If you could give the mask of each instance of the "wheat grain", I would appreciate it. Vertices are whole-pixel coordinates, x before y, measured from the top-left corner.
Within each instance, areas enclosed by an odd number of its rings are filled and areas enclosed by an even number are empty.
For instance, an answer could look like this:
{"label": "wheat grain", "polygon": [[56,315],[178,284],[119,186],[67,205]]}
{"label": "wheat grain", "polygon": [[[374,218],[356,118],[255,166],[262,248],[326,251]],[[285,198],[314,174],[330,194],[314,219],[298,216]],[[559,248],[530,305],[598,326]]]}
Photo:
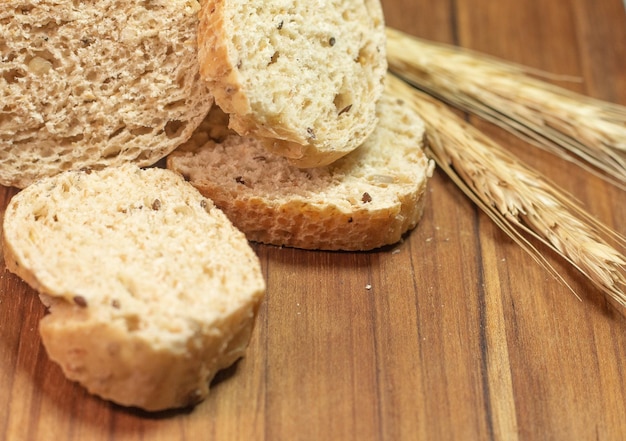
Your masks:
{"label": "wheat grain", "polygon": [[387,90],[397,98],[411,105],[425,121],[428,141],[428,154],[436,161],[438,168],[446,173],[464,193],[474,201],[498,226],[536,260],[567,285],[566,281],[530,242],[527,237],[534,237],[564,258],[607,295],[612,304],[624,312],[622,308],[626,308],[626,260],[616,247],[626,248],[626,239],[588,214],[581,206],[562,190],[522,162],[476,128],[458,117],[443,103],[409,85],[391,74],[387,79]]}
{"label": "wheat grain", "polygon": [[622,189],[626,189],[626,107],[591,98],[548,83],[537,78],[538,72],[515,64],[457,47],[432,42],[414,37],[391,28],[387,28],[388,56],[390,70],[421,89],[463,110],[477,115],[508,130],[525,139],[558,155],[611,182]]}

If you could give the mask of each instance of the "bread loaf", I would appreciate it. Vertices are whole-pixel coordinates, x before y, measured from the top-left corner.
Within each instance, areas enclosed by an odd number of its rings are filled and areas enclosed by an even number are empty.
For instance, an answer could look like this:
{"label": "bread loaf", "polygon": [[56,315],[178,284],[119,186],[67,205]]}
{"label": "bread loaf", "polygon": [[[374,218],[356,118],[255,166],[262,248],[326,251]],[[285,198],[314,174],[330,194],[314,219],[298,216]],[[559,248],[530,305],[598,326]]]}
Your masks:
{"label": "bread loaf", "polygon": [[[311,249],[338,250],[367,250],[398,242],[404,233],[416,226],[422,214],[425,201],[424,193],[433,166],[423,152],[424,123],[409,107],[384,94],[378,105],[378,127],[359,148],[328,166],[306,169],[293,166],[283,157],[267,152],[257,138],[229,135],[221,142],[209,139],[207,133],[220,133],[209,125],[194,134],[190,140],[168,156],[167,167],[179,173],[206,196],[211,198],[250,240],[270,244]],[[220,111],[215,107],[211,113]]]}
{"label": "bread loaf", "polygon": [[199,46],[200,72],[207,81],[217,103],[230,117],[231,127],[242,135],[252,135],[263,140],[274,152],[287,157],[297,166],[308,167],[327,165],[360,145],[376,126],[376,104],[383,90],[383,79],[387,68],[383,11],[379,0],[268,1],[262,0],[207,0],[202,3],[200,15]]}
{"label": "bread loaf", "polygon": [[67,169],[94,168],[130,162],[143,166],[153,164],[187,139],[205,116],[213,102],[205,83],[200,81],[197,61],[198,1],[194,0],[151,0],[147,2],[129,2],[117,0],[3,0],[0,14],[0,184],[22,188],[40,177],[49,176]]}
{"label": "bread loaf", "polygon": [[157,168],[142,170],[130,164],[96,171],[69,171],[34,183],[14,196],[6,210],[3,235],[5,259],[8,269],[21,277],[39,292],[50,312],[39,323],[42,340],[50,358],[60,364],[67,377],[80,383],[92,393],[126,406],[134,406],[152,411],[189,406],[201,401],[208,393],[209,382],[218,370],[228,366],[244,354],[265,287],[258,259],[242,233],[235,229],[222,212],[175,173]]}

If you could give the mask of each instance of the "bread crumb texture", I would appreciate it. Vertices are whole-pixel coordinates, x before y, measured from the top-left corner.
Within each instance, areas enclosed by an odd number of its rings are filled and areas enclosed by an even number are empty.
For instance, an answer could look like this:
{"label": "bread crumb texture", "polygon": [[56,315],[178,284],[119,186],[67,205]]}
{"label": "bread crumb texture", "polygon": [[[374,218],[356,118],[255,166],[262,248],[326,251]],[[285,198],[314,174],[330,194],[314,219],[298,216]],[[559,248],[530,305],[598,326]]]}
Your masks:
{"label": "bread crumb texture", "polygon": [[[180,174],[225,212],[236,226],[244,232],[250,240],[276,245],[313,249],[340,250],[367,250],[395,243],[400,240],[403,234],[416,226],[423,213],[425,189],[434,164],[426,158],[423,149],[424,123],[408,106],[384,94],[378,105],[379,124],[371,136],[356,150],[328,166],[304,169],[292,165],[283,157],[266,151],[262,142],[255,138],[229,135],[221,142],[209,139],[208,133],[218,133],[208,122],[187,142],[168,157],[167,166]],[[209,115],[220,110],[215,107]]]}
{"label": "bread crumb texture", "polygon": [[387,68],[383,10],[379,0],[320,0],[316,1],[256,0],[208,0],[202,4],[200,15],[199,56],[202,76],[208,81],[217,103],[225,112],[231,114],[230,126],[240,134],[266,138],[267,145],[276,152],[291,159],[293,164],[303,167],[327,165],[360,145],[376,126],[375,106],[383,91],[383,79]]}
{"label": "bread crumb texture", "polygon": [[69,0],[2,1],[0,16],[0,184],[22,188],[40,177],[49,176],[68,169],[97,168],[132,161],[141,166],[151,165],[188,139],[214,101],[200,77],[197,59],[198,1],[194,0],[156,0],[133,2],[114,0],[73,1]]}
{"label": "bread crumb texture", "polygon": [[124,405],[156,410],[194,405],[207,395],[209,382],[218,370],[228,366],[244,354],[265,286],[258,259],[245,238],[213,203],[174,173],[156,168],[142,170],[132,164],[96,171],[66,172],[37,182],[14,196],[7,209],[4,221],[4,252],[8,268],[20,276],[39,292],[50,313],[42,319],[40,326],[43,342],[51,359],[59,363],[67,377],[84,385],[90,392]]}

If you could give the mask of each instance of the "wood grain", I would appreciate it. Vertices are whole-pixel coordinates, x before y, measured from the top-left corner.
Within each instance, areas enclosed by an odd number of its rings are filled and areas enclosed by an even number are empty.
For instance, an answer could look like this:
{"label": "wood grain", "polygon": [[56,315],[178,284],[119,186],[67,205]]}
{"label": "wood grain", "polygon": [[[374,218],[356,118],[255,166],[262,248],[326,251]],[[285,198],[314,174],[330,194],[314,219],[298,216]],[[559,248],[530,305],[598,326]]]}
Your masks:
{"label": "wood grain", "polygon": [[[550,276],[478,211],[442,173],[435,173],[427,193],[427,209],[421,224],[398,246],[367,253],[325,253],[256,245],[269,287],[246,357],[218,377],[207,400],[191,411],[152,415],[121,408],[88,395],[81,387],[65,380],[59,368],[48,360],[38,336],[37,322],[45,312],[35,293],[9,272],[0,273],[0,409],[0,440],[92,440],[558,440],[626,440],[626,319],[609,308],[601,295],[557,257],[545,251],[551,262],[563,273],[580,298]],[[425,0],[383,0],[388,25],[428,39],[457,44],[550,72],[577,76],[581,81],[558,84],[612,102],[626,104],[626,14],[621,0],[504,1],[480,0],[433,1]],[[581,200],[590,212],[621,233],[626,235],[626,193],[473,117],[470,121]],[[0,207],[4,207],[16,190],[0,189]]]}

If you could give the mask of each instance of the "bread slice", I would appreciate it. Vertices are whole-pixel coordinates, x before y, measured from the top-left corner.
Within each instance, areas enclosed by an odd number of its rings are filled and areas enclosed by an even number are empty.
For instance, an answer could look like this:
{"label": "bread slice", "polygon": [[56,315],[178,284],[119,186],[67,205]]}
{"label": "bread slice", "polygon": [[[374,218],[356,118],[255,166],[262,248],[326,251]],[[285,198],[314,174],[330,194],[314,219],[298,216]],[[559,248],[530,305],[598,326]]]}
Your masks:
{"label": "bread slice", "polygon": [[398,242],[405,232],[415,227],[422,215],[425,200],[424,194],[433,166],[423,152],[424,125],[421,119],[405,105],[384,94],[378,105],[379,124],[373,134],[356,150],[328,166],[308,169],[301,169],[290,165],[286,159],[265,151],[261,142],[254,138],[231,135],[222,142],[208,141],[205,132],[196,133],[190,140],[168,156],[167,167],[181,174],[204,195],[211,198],[250,240],[270,244],[311,249],[338,250],[367,250]]}
{"label": "bread slice", "polygon": [[119,0],[2,0],[0,17],[0,184],[22,188],[40,177],[52,175],[64,170],[102,167],[132,161],[141,166],[153,164],[187,139],[206,115],[213,102],[205,83],[200,80],[197,56],[198,0],[152,0],[148,2],[130,2]]}
{"label": "bread slice", "polygon": [[39,323],[42,340],[50,358],[59,364],[67,377],[80,383],[92,393],[125,406],[134,406],[152,411],[189,406],[201,401],[208,393],[209,382],[218,370],[228,366],[244,354],[265,287],[258,259],[242,233],[235,229],[222,212],[175,173],[157,168],[142,170],[131,164],[95,171],[69,171],[38,181],[15,195],[6,210],[3,233],[5,261],[9,270],[17,274],[39,292],[50,312]]}
{"label": "bread slice", "polygon": [[230,116],[231,127],[242,135],[252,135],[262,138],[272,150],[291,159],[293,164],[302,167],[310,167],[327,165],[360,145],[373,130],[376,124],[375,106],[383,90],[383,79],[387,68],[383,11],[379,0],[329,0],[310,2],[300,0],[291,2],[272,0],[207,0],[202,3],[200,15],[199,52],[201,74],[208,82],[217,104]]}

